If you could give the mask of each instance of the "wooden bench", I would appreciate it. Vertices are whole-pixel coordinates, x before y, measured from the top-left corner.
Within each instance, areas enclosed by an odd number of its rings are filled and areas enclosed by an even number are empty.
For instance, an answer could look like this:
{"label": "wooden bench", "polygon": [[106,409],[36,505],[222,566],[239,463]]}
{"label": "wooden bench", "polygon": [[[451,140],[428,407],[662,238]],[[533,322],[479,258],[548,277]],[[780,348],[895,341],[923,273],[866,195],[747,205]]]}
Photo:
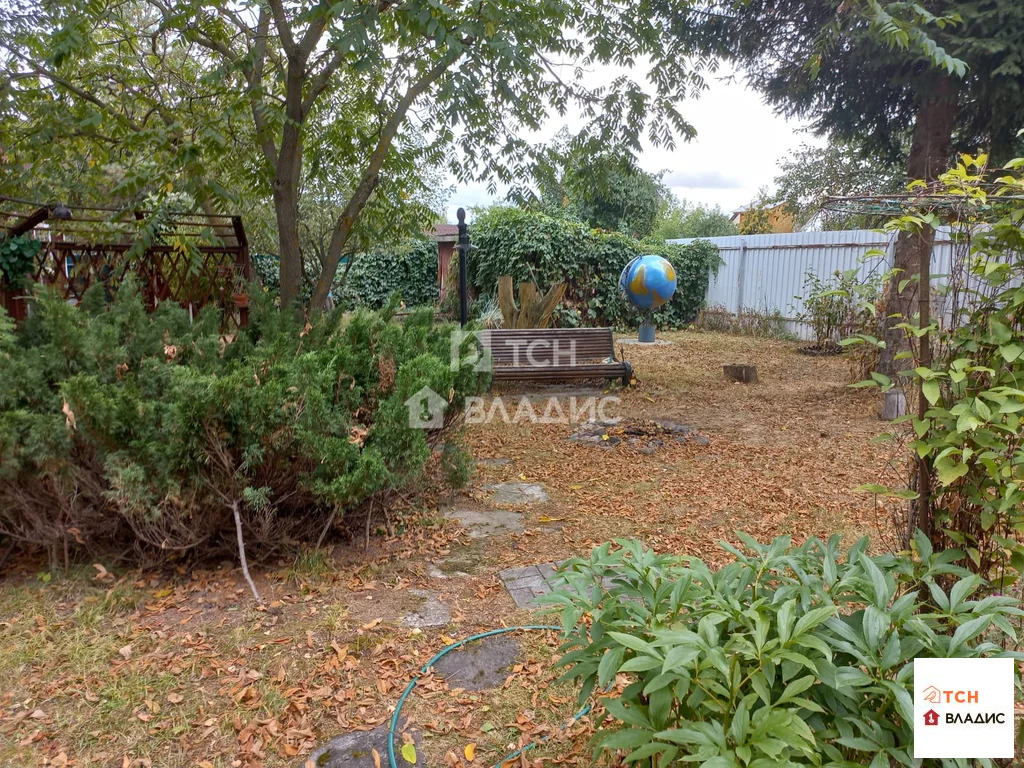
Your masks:
{"label": "wooden bench", "polygon": [[632,373],[631,364],[615,359],[612,328],[547,329],[500,329],[480,332],[479,337],[482,344],[492,355],[494,381],[551,381],[592,378],[620,378],[625,385],[629,385]]}

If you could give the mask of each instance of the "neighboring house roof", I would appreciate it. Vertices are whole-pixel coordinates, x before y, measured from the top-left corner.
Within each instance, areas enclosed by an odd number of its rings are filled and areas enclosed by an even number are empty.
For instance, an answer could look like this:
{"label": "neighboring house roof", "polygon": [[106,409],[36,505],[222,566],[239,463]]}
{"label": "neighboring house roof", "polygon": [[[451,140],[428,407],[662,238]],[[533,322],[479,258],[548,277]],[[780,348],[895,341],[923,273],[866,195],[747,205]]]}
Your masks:
{"label": "neighboring house roof", "polygon": [[428,239],[438,242],[456,242],[458,238],[458,225],[448,224],[438,224],[425,233]]}

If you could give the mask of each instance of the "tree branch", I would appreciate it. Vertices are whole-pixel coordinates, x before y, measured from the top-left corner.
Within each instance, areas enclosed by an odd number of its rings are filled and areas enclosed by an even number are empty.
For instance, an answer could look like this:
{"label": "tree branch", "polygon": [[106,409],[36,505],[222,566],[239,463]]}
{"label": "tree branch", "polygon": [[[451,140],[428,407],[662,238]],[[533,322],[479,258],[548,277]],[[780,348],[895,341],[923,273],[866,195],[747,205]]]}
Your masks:
{"label": "tree branch", "polygon": [[377,144],[351,197],[337,220],[328,250],[327,262],[312,296],[312,310],[317,311],[324,306],[331,284],[347,242],[362,210],[379,182],[379,174],[386,160],[395,137],[413,103],[463,55],[449,52],[412,84],[400,99],[382,130]]}

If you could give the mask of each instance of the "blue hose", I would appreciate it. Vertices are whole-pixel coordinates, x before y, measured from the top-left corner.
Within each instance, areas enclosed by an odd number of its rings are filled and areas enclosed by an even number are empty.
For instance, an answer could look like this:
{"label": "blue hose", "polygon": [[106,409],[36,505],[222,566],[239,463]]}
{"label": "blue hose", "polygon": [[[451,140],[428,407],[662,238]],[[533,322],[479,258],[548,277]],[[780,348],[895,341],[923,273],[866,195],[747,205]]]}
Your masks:
{"label": "blue hose", "polygon": [[[450,652],[474,641],[494,636],[518,631],[531,630],[559,631],[562,627],[542,625],[527,625],[497,629],[473,635],[446,646],[424,665],[419,674],[411,680],[399,698],[388,728],[388,758],[390,768],[398,768],[394,750],[394,739],[402,707],[418,681],[438,661]],[[518,757],[527,751],[548,740],[550,736],[538,742],[532,742],[505,756],[495,764],[494,768],[499,768],[507,762]],[[562,727],[563,731],[588,713],[593,707],[588,703]]]}

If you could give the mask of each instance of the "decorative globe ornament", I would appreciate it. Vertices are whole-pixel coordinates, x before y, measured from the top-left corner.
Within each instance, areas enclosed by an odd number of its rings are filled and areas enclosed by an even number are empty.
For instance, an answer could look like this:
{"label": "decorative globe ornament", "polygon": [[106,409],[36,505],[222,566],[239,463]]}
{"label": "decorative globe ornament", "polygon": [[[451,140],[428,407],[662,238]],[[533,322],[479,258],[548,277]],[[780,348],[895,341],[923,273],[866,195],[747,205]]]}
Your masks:
{"label": "decorative globe ornament", "polygon": [[630,261],[623,270],[619,279],[619,287],[626,300],[643,315],[643,322],[640,328],[638,340],[647,343],[654,342],[654,328],[650,318],[653,311],[671,300],[676,290],[677,284],[675,270],[669,261],[662,257],[654,254],[640,255]]}

